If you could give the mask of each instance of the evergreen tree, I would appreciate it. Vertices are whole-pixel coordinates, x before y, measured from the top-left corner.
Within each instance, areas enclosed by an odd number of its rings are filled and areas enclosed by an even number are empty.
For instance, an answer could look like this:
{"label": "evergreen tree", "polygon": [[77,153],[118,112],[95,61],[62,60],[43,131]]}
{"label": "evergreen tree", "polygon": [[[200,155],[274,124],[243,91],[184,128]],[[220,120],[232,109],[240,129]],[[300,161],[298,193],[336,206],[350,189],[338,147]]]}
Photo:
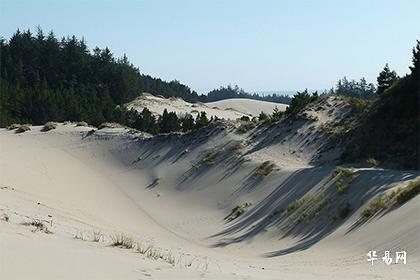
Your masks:
{"label": "evergreen tree", "polygon": [[394,83],[398,80],[398,77],[395,71],[391,71],[387,63],[384,68],[380,73],[377,79],[378,85],[378,94],[381,94]]}
{"label": "evergreen tree", "polygon": [[194,120],[191,114],[188,114],[183,117],[181,122],[182,124],[182,130],[185,132],[193,129],[194,127]]}
{"label": "evergreen tree", "polygon": [[202,111],[197,115],[195,123],[195,128],[198,129],[206,126],[209,125],[209,121],[207,117],[206,112]]}

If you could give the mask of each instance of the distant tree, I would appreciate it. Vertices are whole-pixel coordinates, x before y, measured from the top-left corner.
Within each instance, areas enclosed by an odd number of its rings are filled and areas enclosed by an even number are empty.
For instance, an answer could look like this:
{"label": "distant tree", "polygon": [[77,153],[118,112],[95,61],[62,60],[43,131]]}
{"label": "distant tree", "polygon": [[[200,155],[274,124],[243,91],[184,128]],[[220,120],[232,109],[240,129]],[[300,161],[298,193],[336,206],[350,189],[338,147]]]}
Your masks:
{"label": "distant tree", "polygon": [[267,101],[286,104],[290,103],[291,97],[287,95],[274,94],[262,96],[255,93],[253,94],[246,92],[237,85],[233,86],[229,85],[226,87],[220,87],[219,89],[215,89],[211,91],[207,94],[207,101],[209,102],[221,100],[231,98],[246,98],[250,99]]}
{"label": "distant tree", "polygon": [[308,92],[306,88],[304,92],[299,92],[293,96],[293,97],[290,104],[286,109],[285,113],[287,116],[291,116],[295,115],[303,109],[309,104],[317,100],[318,98],[318,92],[314,92],[311,96]]}
{"label": "distant tree", "polygon": [[387,63],[384,68],[379,74],[379,75],[377,79],[378,87],[378,94],[381,94],[394,83],[398,80],[398,77],[395,71],[391,71]]}
{"label": "distant tree", "polygon": [[181,122],[183,132],[191,130],[194,128],[194,119],[191,114],[186,114],[182,119]]}
{"label": "distant tree", "polygon": [[209,121],[207,117],[206,112],[202,111],[197,115],[195,123],[195,127],[196,129],[204,127],[208,125],[209,123]]}
{"label": "distant tree", "polygon": [[264,121],[268,120],[269,116],[268,118],[268,115],[261,111],[258,117],[258,120],[263,122]]}
{"label": "distant tree", "polygon": [[412,60],[413,64],[414,65],[409,67],[413,75],[417,75],[418,76],[420,72],[420,42],[418,39],[416,45],[413,49],[412,52],[413,56]]}
{"label": "distant tree", "polygon": [[163,113],[159,121],[160,128],[160,132],[163,133],[167,133],[177,131],[179,131],[181,127],[180,126],[180,121],[175,112],[170,112],[168,113],[167,109],[164,109]]}

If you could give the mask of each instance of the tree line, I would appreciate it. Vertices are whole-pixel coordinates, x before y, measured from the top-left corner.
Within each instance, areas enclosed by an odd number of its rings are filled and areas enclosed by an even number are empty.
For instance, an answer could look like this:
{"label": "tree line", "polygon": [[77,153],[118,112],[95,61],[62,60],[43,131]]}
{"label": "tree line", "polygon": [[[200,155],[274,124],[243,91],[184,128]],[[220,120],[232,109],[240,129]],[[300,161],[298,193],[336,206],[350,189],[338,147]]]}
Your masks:
{"label": "tree line", "polygon": [[121,58],[115,58],[108,48],[101,49],[97,47],[90,51],[84,39],[79,40],[75,36],[58,39],[51,30],[47,35],[40,29],[34,34],[29,30],[22,32],[18,29],[8,41],[0,38],[0,126],[5,126],[14,122],[41,124],[49,120],[61,121],[68,120],[84,120],[95,125],[105,121],[112,121],[113,112],[117,105],[121,105],[133,99],[143,92],[149,92],[155,95],[159,94],[165,97],[176,96],[190,102],[205,101],[206,97],[198,94],[176,80],[168,82],[140,73],[140,70],[131,64],[125,55]]}
{"label": "tree line", "polygon": [[289,104],[292,98],[288,95],[280,94],[274,94],[262,96],[255,93],[253,94],[249,93],[238,87],[238,85],[233,86],[229,85],[225,87],[222,86],[218,89],[214,89],[207,94],[207,102],[211,102],[231,98],[244,98],[257,100],[273,102],[278,103]]}

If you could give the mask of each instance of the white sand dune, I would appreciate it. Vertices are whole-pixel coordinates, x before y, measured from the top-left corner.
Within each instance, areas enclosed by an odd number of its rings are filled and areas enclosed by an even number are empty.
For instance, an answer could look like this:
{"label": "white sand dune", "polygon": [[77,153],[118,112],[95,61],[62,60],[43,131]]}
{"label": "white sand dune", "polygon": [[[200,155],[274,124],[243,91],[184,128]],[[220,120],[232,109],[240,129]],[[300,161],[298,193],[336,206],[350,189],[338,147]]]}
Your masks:
{"label": "white sand dune", "polygon": [[[319,159],[313,150],[321,149],[324,139],[311,132],[308,143],[303,136],[309,128],[334,119],[335,113],[327,114],[315,109],[308,113],[320,116],[316,122],[303,121],[290,127],[271,127],[268,131],[239,134],[234,130],[214,126],[189,134],[162,135],[150,138],[121,129],[104,129],[89,133],[91,128],[60,124],[56,130],[42,132],[40,126],[21,134],[0,128],[0,264],[0,279],[284,279],[419,279],[420,243],[419,196],[364,223],[360,219],[360,213],[377,196],[404,185],[419,176],[419,172],[362,168],[354,169],[355,179],[346,195],[337,195],[330,175],[335,166],[330,164],[334,148]],[[320,216],[298,224],[297,212],[283,212],[290,204],[306,195],[317,195],[324,192],[331,198]],[[408,263],[387,266],[380,260],[373,266],[368,263],[366,253],[375,249],[380,257],[384,250],[408,252]],[[123,233],[139,243],[140,250],[150,247],[147,253],[136,252],[136,248],[128,249],[110,246],[112,234]],[[254,176],[256,168],[266,159],[275,162],[275,170],[265,177]],[[243,215],[229,222],[226,218],[237,205],[245,205]],[[340,219],[336,210],[347,203],[351,204],[350,216]],[[40,220],[51,233],[47,233],[22,223]],[[209,150],[216,154],[211,161],[202,159]],[[331,108],[344,109],[332,101]],[[314,164],[315,160],[324,160],[325,164]],[[93,242],[95,231],[100,240]]]}
{"label": "white sand dune", "polygon": [[249,114],[253,116],[258,116],[262,112],[268,114],[272,114],[274,109],[276,108],[280,111],[285,111],[288,105],[284,104],[271,102],[256,100],[241,98],[235,98],[233,99],[226,99],[218,101],[205,103],[209,107],[215,107],[226,110],[230,109]]}
{"label": "white sand dune", "polygon": [[170,112],[176,112],[177,115],[182,116],[186,114],[190,114],[196,117],[198,113],[204,111],[210,118],[211,116],[230,120],[234,120],[243,116],[247,116],[251,117],[259,115],[261,111],[268,114],[272,113],[274,108],[277,107],[280,111],[284,111],[288,105],[278,103],[246,99],[227,99],[215,102],[205,103],[190,103],[185,101],[180,98],[164,98],[146,93],[142,93],[144,94],[131,102],[125,105],[129,109],[133,108],[141,112],[146,106],[154,115],[161,115],[166,108]]}

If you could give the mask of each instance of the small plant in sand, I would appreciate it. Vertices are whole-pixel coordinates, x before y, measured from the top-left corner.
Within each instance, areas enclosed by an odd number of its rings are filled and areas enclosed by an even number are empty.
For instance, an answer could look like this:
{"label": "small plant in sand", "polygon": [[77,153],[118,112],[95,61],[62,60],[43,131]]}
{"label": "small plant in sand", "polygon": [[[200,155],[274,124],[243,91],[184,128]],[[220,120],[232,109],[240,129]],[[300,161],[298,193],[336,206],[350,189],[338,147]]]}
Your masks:
{"label": "small plant in sand", "polygon": [[21,224],[25,226],[31,226],[35,228],[31,231],[33,232],[37,232],[38,231],[43,232],[47,234],[51,234],[52,233],[44,223],[44,222],[39,219],[33,219],[29,222],[25,222]]}
{"label": "small plant in sand", "polygon": [[374,168],[378,167],[379,163],[378,161],[373,158],[369,158],[365,160],[365,162],[366,166],[370,168]]}
{"label": "small plant in sand", "polygon": [[217,157],[220,153],[220,151],[214,148],[207,151],[202,158],[199,163],[199,166],[204,165],[211,166],[209,165],[214,165],[216,161]]}
{"label": "small plant in sand", "polygon": [[230,149],[235,151],[238,150],[245,148],[247,144],[246,145],[246,141],[242,140],[233,140],[228,143],[228,146]]}
{"label": "small plant in sand", "polygon": [[241,205],[238,205],[234,207],[231,211],[231,212],[225,219],[229,221],[229,222],[237,218],[246,212],[248,208],[253,204],[249,202],[246,202]]}
{"label": "small plant in sand", "polygon": [[395,190],[392,191],[387,194],[377,197],[370,203],[368,207],[361,212],[361,217],[363,221],[365,221],[376,215],[379,212],[387,209],[395,205],[401,205],[405,203],[416,196],[420,194],[420,179],[415,179],[417,180],[410,181],[407,185],[403,187],[399,187]]}
{"label": "small plant in sand", "polygon": [[20,125],[17,129],[16,132],[19,133],[21,133],[31,130],[30,125],[26,124],[22,124],[24,125]]}
{"label": "small plant in sand", "polygon": [[126,249],[130,249],[134,248],[135,244],[135,243],[132,237],[130,237],[122,233],[118,233],[111,236],[111,243],[110,245],[114,247],[118,247]]}
{"label": "small plant in sand", "polygon": [[112,123],[110,122],[104,122],[106,123],[101,123],[98,128],[98,129],[111,128],[122,128],[123,126],[121,124],[113,122]]}
{"label": "small plant in sand", "polygon": [[6,127],[6,129],[11,130],[13,130],[18,128],[22,125],[15,123],[11,124],[10,125]]}
{"label": "small plant in sand", "polygon": [[248,132],[256,127],[256,123],[255,122],[242,120],[240,123],[239,128],[238,126],[237,130],[239,133],[244,133]]}
{"label": "small plant in sand", "polygon": [[9,217],[6,213],[2,213],[4,214],[0,215],[0,221],[9,222],[10,218]]}
{"label": "small plant in sand", "polygon": [[73,123],[70,121],[65,121],[64,120],[63,125],[69,125]]}
{"label": "small plant in sand", "polygon": [[88,127],[88,123],[83,121],[79,121],[81,122],[77,122],[76,125],[78,127],[82,126],[83,127]]}
{"label": "small plant in sand", "polygon": [[44,124],[42,131],[47,131],[52,130],[57,128],[57,124],[53,122],[46,122],[48,123]]}
{"label": "small plant in sand", "polygon": [[263,177],[267,176],[274,170],[275,164],[271,161],[264,161],[262,164],[257,167],[254,173],[257,176]]}
{"label": "small plant in sand", "polygon": [[331,175],[331,180],[335,180],[334,184],[336,188],[337,194],[341,195],[342,194],[346,193],[351,184],[354,180],[355,179],[354,172],[353,170],[346,168],[340,167],[336,167],[333,171]]}

